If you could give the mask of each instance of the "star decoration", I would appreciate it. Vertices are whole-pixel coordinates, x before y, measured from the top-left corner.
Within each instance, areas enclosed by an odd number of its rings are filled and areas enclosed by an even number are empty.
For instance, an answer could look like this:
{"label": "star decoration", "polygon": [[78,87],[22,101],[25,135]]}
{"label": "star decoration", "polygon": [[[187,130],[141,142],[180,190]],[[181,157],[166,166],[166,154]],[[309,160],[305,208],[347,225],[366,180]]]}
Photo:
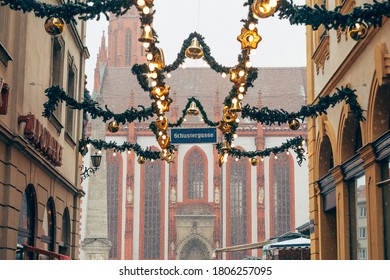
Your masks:
{"label": "star decoration", "polygon": [[241,34],[237,37],[237,40],[241,42],[241,48],[244,49],[250,48],[251,49],[256,49],[258,44],[262,39],[260,35],[257,32],[257,28],[255,28],[252,30],[247,30],[246,28],[242,28],[241,30]]}
{"label": "star decoration", "polygon": [[154,87],[152,91],[152,94],[157,97],[160,98],[160,97],[168,94],[170,89],[170,87],[168,86],[157,86],[159,87]]}

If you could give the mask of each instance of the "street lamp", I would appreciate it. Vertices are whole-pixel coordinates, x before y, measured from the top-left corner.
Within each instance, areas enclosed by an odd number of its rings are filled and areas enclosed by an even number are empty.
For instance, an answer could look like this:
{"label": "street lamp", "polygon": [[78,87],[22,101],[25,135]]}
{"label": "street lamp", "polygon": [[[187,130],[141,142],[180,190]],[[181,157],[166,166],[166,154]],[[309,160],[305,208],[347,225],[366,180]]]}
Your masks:
{"label": "street lamp", "polygon": [[[102,155],[97,153],[93,154],[95,155],[91,155],[91,160],[93,167],[84,167],[84,171],[82,171],[81,175],[81,179],[82,181],[89,177],[91,174],[95,174],[95,173],[98,169],[101,163]],[[81,166],[81,169],[83,169],[83,166]]]}

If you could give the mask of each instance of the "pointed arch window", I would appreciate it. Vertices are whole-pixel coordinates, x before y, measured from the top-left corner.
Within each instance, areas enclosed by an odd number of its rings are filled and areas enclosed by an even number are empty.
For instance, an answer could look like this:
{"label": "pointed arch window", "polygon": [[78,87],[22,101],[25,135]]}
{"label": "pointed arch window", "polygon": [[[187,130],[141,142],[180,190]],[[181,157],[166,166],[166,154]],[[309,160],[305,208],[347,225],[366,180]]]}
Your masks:
{"label": "pointed arch window", "polygon": [[[248,188],[250,184],[248,177],[248,164],[243,158],[237,161],[233,161],[229,162],[229,167],[228,174],[230,174],[229,185],[229,195],[228,199],[229,207],[229,217],[230,221],[229,226],[229,242],[231,246],[248,243],[248,231],[247,231],[249,224],[250,213]],[[243,259],[246,254],[246,251],[238,251],[230,254],[230,259]]]}
{"label": "pointed arch window", "polygon": [[144,206],[143,217],[143,259],[161,259],[162,255],[162,230],[163,226],[162,221],[162,212],[163,214],[162,201],[163,194],[162,191],[162,165],[161,161],[148,162],[144,163],[144,172],[143,177],[144,183],[143,202]]}
{"label": "pointed arch window", "polygon": [[292,174],[293,163],[292,160],[291,155],[281,154],[276,158],[270,158],[270,165],[271,172],[270,181],[270,191],[271,199],[270,208],[272,212],[271,215],[271,235],[276,237],[288,232],[290,232],[293,227],[294,219],[293,203],[294,199],[294,184]]}
{"label": "pointed arch window", "polygon": [[64,210],[62,217],[62,224],[61,241],[59,245],[59,253],[65,255],[70,256],[70,231],[71,233],[70,226],[70,217],[68,208],[66,207]]}
{"label": "pointed arch window", "polygon": [[[32,185],[28,185],[22,198],[22,202],[19,215],[18,233],[17,242],[19,246],[25,244],[30,246],[34,246],[35,236],[36,214],[36,197],[34,188]],[[28,258],[32,259],[33,257],[32,253],[28,254]]]}
{"label": "pointed arch window", "polygon": [[132,44],[131,40],[132,40],[131,30],[129,29],[128,28],[126,32],[125,43],[125,62],[126,66],[132,65],[131,64],[131,48]]}
{"label": "pointed arch window", "polygon": [[120,155],[113,156],[112,154],[107,153],[107,206],[108,238],[111,242],[111,248],[109,252],[109,258],[114,259],[118,258],[119,254],[119,248],[118,244],[120,228],[119,219],[120,202],[119,197],[120,181],[120,165],[121,159]]}
{"label": "pointed arch window", "polygon": [[54,251],[55,239],[55,230],[56,226],[55,219],[55,211],[54,202],[53,198],[50,197],[46,205],[46,208],[44,214],[42,230],[42,235],[41,239],[44,244],[45,250],[52,251]]}
{"label": "pointed arch window", "polygon": [[187,153],[185,160],[185,166],[186,166],[184,174],[185,182],[185,193],[186,199],[193,200],[204,200],[208,197],[206,196],[207,190],[207,159],[203,151],[196,147],[192,150]]}

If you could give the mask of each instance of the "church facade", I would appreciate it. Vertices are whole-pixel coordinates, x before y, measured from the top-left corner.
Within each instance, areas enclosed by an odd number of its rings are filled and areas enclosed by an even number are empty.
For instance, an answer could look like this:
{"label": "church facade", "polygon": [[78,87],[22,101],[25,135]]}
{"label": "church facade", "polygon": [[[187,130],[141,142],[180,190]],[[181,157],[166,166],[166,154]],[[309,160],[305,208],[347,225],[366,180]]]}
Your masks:
{"label": "church facade", "polygon": [[[294,152],[282,154],[258,160],[258,164],[253,164],[245,157],[236,160],[230,157],[221,167],[218,162],[218,154],[213,143],[178,144],[174,162],[169,163],[159,160],[140,163],[135,152],[121,153],[110,150],[104,151],[102,165],[96,174],[83,182],[87,195],[83,200],[81,257],[85,259],[103,258],[114,259],[210,259],[214,250],[223,247],[262,241],[293,231],[309,220],[308,179],[307,162],[297,165]],[[145,50],[137,38],[141,37],[138,15],[130,13],[119,18],[111,17],[108,30],[108,38],[103,34],[95,70],[93,98],[103,106],[107,104],[111,111],[120,113],[132,107],[150,106],[149,93],[143,91],[131,71],[133,64],[145,62]],[[219,121],[222,115],[222,102],[231,87],[229,80],[205,67],[176,70],[167,81],[171,88],[171,96],[173,100],[169,114],[169,121],[174,122],[182,116],[182,111],[189,98],[193,96],[200,100],[210,120]],[[248,91],[245,101],[252,106],[298,111],[306,102],[306,67],[285,68],[259,68],[259,77],[254,83],[254,88]],[[300,135],[306,138],[306,123],[302,123],[298,130],[292,130],[287,126],[267,126],[242,118],[234,145],[248,151],[253,151],[280,145],[288,139]],[[135,122],[122,125],[118,132],[112,133],[100,119],[94,119],[88,129],[89,136],[119,143],[126,141],[159,150],[159,146],[147,123]],[[190,128],[207,127],[199,116],[188,116],[181,127]],[[250,250],[221,255],[227,259],[241,259],[247,256],[259,256],[260,250]],[[218,142],[223,136],[218,131]]]}

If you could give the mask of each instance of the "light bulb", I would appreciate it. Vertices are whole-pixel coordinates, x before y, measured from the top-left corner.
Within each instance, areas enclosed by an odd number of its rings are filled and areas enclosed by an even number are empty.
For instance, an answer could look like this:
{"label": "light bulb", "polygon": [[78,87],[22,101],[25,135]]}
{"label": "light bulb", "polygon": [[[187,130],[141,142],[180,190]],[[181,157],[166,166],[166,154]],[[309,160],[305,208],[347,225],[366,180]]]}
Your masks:
{"label": "light bulb", "polygon": [[143,9],[143,12],[145,15],[150,13],[150,8],[147,6],[146,5]]}
{"label": "light bulb", "polygon": [[138,0],[137,2],[138,6],[142,7],[145,6],[145,1],[143,0]]}
{"label": "light bulb", "polygon": [[151,85],[153,86],[151,87],[155,87],[157,84],[157,82],[156,81],[152,81]]}
{"label": "light bulb", "polygon": [[244,70],[240,70],[239,72],[239,76],[242,77],[245,75],[245,71]]}
{"label": "light bulb", "polygon": [[252,67],[252,63],[249,61],[247,61],[245,65],[247,69],[248,68],[251,68]]}
{"label": "light bulb", "polygon": [[222,72],[224,73],[221,74],[222,78],[226,78],[227,74],[226,76],[226,73]]}
{"label": "light bulb", "polygon": [[238,99],[241,100],[243,99],[244,95],[241,93],[240,92],[237,96]]}
{"label": "light bulb", "polygon": [[255,28],[255,24],[254,23],[250,23],[248,27],[249,27],[249,30],[254,30]]}
{"label": "light bulb", "polygon": [[149,65],[149,69],[150,71],[154,71],[155,69],[155,64],[154,63],[150,63]]}
{"label": "light bulb", "polygon": [[152,53],[148,53],[146,57],[148,59],[146,60],[150,60],[149,61],[153,59],[153,54]]}
{"label": "light bulb", "polygon": [[147,33],[151,31],[151,26],[149,25],[145,25],[144,28],[145,32],[147,32]]}
{"label": "light bulb", "polygon": [[239,86],[239,92],[242,93],[245,91],[245,88],[241,86],[240,88]]}
{"label": "light bulb", "polygon": [[157,77],[158,76],[156,72],[152,72],[150,75],[150,76],[152,79],[156,79]]}
{"label": "light bulb", "polygon": [[168,73],[167,76],[169,78],[171,78],[171,73]]}
{"label": "light bulb", "polygon": [[144,49],[145,47],[146,49],[150,47],[150,43],[146,42],[144,42],[143,45]]}

